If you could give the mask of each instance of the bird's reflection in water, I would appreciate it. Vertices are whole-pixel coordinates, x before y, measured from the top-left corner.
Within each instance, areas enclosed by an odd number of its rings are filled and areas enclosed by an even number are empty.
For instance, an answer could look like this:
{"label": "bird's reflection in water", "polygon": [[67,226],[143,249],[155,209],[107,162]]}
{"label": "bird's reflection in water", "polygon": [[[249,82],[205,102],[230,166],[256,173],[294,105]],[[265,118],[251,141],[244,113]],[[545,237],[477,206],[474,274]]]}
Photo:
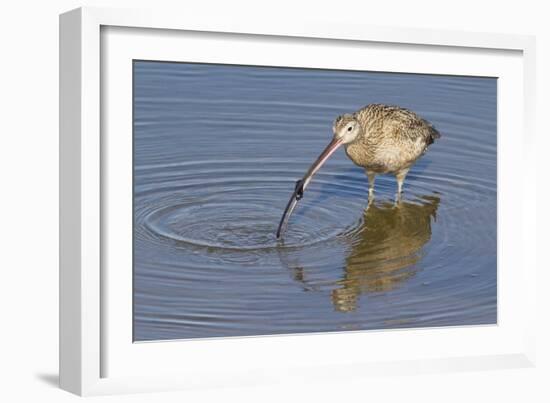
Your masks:
{"label": "bird's reflection in water", "polygon": [[[371,203],[365,210],[363,223],[361,227],[348,236],[350,248],[345,259],[343,278],[333,283],[334,287],[330,293],[334,309],[341,312],[349,312],[357,309],[360,295],[364,293],[385,292],[393,290],[408,279],[415,275],[417,268],[415,264],[421,259],[423,246],[430,240],[432,219],[435,220],[440,198],[435,195],[421,197],[415,202],[402,201],[397,205],[392,202]],[[293,267],[293,278],[302,283],[306,290],[316,290],[315,286],[308,283],[304,270],[299,267]]]}
{"label": "bird's reflection in water", "polygon": [[365,210],[364,225],[352,240],[353,243],[350,252],[345,261],[344,278],[337,282],[337,287],[332,292],[332,300],[336,310],[345,312],[356,310],[359,296],[363,293],[391,291],[415,274],[416,270],[415,265],[421,257],[422,248],[431,239],[431,221],[436,218],[436,213],[440,199],[436,196],[426,196],[421,198],[420,203],[415,203],[403,201],[396,205],[389,202],[378,205],[373,203]]}

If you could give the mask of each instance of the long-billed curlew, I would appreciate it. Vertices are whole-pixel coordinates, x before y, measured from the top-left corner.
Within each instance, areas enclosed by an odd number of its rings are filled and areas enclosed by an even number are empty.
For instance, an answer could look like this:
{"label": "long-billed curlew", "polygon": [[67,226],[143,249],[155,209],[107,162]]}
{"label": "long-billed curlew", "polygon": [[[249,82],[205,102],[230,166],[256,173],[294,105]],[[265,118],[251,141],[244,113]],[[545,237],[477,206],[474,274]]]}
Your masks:
{"label": "long-billed curlew", "polygon": [[377,174],[395,174],[398,183],[397,198],[401,195],[404,180],[410,168],[425,152],[430,144],[440,137],[440,133],[427,121],[410,110],[396,106],[377,104],[371,104],[351,114],[344,114],[336,118],[333,125],[333,139],[323,151],[306,173],[302,179],[297,181],[294,191],[287,205],[280,222],[277,232],[278,239],[284,231],[289,218],[313,176],[325,162],[341,145],[345,145],[346,154],[355,164],[365,169],[369,184],[369,199],[373,198],[375,178]]}

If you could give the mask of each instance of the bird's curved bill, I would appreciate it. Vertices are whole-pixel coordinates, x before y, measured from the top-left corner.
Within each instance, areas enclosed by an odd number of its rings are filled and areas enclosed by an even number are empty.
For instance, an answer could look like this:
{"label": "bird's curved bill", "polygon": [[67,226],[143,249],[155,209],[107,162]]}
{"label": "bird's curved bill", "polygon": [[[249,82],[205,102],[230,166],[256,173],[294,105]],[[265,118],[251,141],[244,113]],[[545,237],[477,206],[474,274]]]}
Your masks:
{"label": "bird's curved bill", "polygon": [[312,165],[302,179],[297,181],[294,192],[288,202],[279,224],[279,226],[276,235],[279,239],[286,229],[289,219],[299,200],[303,197],[303,193],[314,175],[326,161],[338,148],[342,144],[342,140],[334,138],[327,146]]}

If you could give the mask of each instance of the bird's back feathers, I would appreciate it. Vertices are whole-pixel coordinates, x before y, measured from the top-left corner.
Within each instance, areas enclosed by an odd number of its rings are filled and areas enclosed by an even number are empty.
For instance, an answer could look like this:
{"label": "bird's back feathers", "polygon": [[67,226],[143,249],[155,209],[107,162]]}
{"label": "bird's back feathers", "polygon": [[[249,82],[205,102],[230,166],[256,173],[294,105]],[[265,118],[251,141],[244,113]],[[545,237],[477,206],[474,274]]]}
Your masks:
{"label": "bird's back feathers", "polygon": [[375,104],[370,104],[354,113],[353,117],[358,120],[363,129],[363,136],[355,142],[349,145],[346,149],[347,154],[357,165],[380,172],[393,172],[413,164],[426,150],[428,146],[441,136],[438,130],[429,122],[408,109],[393,105]]}

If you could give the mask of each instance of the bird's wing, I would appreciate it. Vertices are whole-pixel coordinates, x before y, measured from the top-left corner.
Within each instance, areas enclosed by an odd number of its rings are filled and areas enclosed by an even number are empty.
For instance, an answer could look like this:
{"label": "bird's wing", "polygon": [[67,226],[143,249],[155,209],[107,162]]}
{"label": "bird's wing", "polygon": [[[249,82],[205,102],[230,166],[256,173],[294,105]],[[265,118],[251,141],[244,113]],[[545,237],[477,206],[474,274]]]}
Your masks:
{"label": "bird's wing", "polygon": [[408,109],[396,107],[388,110],[386,122],[387,127],[391,131],[393,136],[397,137],[400,141],[409,141],[416,142],[421,141],[428,145],[441,136],[435,127],[429,122]]}

